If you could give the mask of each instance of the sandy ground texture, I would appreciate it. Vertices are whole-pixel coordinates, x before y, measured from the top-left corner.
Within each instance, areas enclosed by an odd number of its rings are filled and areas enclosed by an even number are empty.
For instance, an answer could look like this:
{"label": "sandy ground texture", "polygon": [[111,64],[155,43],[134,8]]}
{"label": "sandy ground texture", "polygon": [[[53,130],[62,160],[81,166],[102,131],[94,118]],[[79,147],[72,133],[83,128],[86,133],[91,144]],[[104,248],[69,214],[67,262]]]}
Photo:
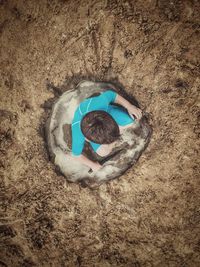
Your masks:
{"label": "sandy ground texture", "polygon": [[[128,1],[96,0],[81,1],[49,0],[36,1],[28,0],[0,0],[1,69],[0,112],[1,118],[0,139],[1,167],[0,266],[6,267],[19,266],[56,266],[81,266],[108,267],[112,266],[131,267],[200,267],[200,215],[199,158],[198,154],[199,142],[199,67],[200,41],[199,34],[200,22],[199,18],[200,10],[199,1],[195,0],[145,0]],[[150,115],[150,121],[153,127],[153,134],[150,144],[136,165],[119,178],[92,190],[66,181],[63,176],[56,174],[53,164],[49,161],[41,127],[45,122],[44,103],[53,97],[53,93],[46,87],[46,79],[57,86],[74,75],[91,75],[101,80],[119,79],[130,95],[134,95],[142,106]]]}

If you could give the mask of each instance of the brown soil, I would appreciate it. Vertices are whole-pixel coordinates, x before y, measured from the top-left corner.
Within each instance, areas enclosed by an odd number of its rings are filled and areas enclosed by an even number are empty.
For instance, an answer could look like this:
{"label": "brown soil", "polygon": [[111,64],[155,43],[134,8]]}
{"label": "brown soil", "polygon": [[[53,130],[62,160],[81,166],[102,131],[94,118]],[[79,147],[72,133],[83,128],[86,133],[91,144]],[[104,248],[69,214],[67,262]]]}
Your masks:
{"label": "brown soil", "polygon": [[[70,266],[93,266],[150,267],[155,266],[168,267],[198,267],[200,263],[200,194],[198,166],[199,124],[199,63],[200,45],[199,41],[200,11],[199,0],[170,0],[134,1],[90,0],[86,1],[58,0],[31,1],[15,0],[0,0],[1,69],[0,114],[1,118],[0,139],[1,167],[0,266]],[[57,85],[61,85],[66,78],[74,75],[92,75],[103,81],[117,77],[130,95],[134,95],[150,115],[153,128],[152,140],[137,164],[118,179],[103,185],[94,191],[76,184],[68,183],[63,176],[56,174],[54,166],[49,162],[40,125],[45,122],[43,104],[54,95],[45,87],[46,79]]]}

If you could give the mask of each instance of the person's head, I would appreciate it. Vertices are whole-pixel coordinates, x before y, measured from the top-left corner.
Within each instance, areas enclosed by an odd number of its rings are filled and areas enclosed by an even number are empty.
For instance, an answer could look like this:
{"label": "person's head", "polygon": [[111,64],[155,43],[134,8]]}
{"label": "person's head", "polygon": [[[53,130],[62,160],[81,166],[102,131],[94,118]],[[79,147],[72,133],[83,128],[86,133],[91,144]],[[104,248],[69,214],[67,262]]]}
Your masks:
{"label": "person's head", "polygon": [[96,143],[101,144],[109,144],[113,142],[118,138],[120,134],[118,125],[112,117],[111,115],[104,111],[92,111],[90,112],[84,116],[81,122],[81,129],[85,137],[89,140]]}

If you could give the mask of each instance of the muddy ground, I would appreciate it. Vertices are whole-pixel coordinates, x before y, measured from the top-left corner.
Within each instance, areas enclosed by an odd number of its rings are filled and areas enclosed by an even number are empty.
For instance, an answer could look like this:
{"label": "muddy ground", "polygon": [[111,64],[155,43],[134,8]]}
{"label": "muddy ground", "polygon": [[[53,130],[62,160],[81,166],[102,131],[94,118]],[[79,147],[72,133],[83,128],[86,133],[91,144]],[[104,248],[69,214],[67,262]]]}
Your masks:
{"label": "muddy ground", "polygon": [[[1,167],[0,266],[54,266],[75,266],[168,267],[200,267],[200,193],[198,168],[199,164],[198,148],[200,135],[199,128],[199,57],[200,51],[199,34],[200,22],[199,15],[200,11],[199,0],[172,0],[100,1],[44,0],[40,1],[0,0],[1,71],[0,110],[1,119],[0,138]],[[46,79],[57,86],[75,75],[84,76],[91,75],[100,80],[118,79],[124,86],[129,94],[135,96],[144,110],[150,114],[150,121],[153,128],[153,134],[150,144],[136,165],[119,178],[92,190],[67,182],[63,176],[56,173],[54,167],[48,158],[41,125],[45,122],[44,103],[54,95],[46,86]]]}

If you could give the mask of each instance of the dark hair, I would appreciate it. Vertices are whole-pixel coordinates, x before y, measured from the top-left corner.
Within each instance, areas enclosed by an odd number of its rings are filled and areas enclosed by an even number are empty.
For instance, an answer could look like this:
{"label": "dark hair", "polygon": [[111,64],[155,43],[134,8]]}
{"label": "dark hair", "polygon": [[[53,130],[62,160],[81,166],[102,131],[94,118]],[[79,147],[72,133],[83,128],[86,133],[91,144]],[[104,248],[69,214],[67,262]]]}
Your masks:
{"label": "dark hair", "polygon": [[118,138],[120,134],[118,125],[111,115],[104,111],[91,111],[84,116],[81,122],[81,129],[85,137],[89,140],[96,143],[101,144],[109,144],[113,142]]}

